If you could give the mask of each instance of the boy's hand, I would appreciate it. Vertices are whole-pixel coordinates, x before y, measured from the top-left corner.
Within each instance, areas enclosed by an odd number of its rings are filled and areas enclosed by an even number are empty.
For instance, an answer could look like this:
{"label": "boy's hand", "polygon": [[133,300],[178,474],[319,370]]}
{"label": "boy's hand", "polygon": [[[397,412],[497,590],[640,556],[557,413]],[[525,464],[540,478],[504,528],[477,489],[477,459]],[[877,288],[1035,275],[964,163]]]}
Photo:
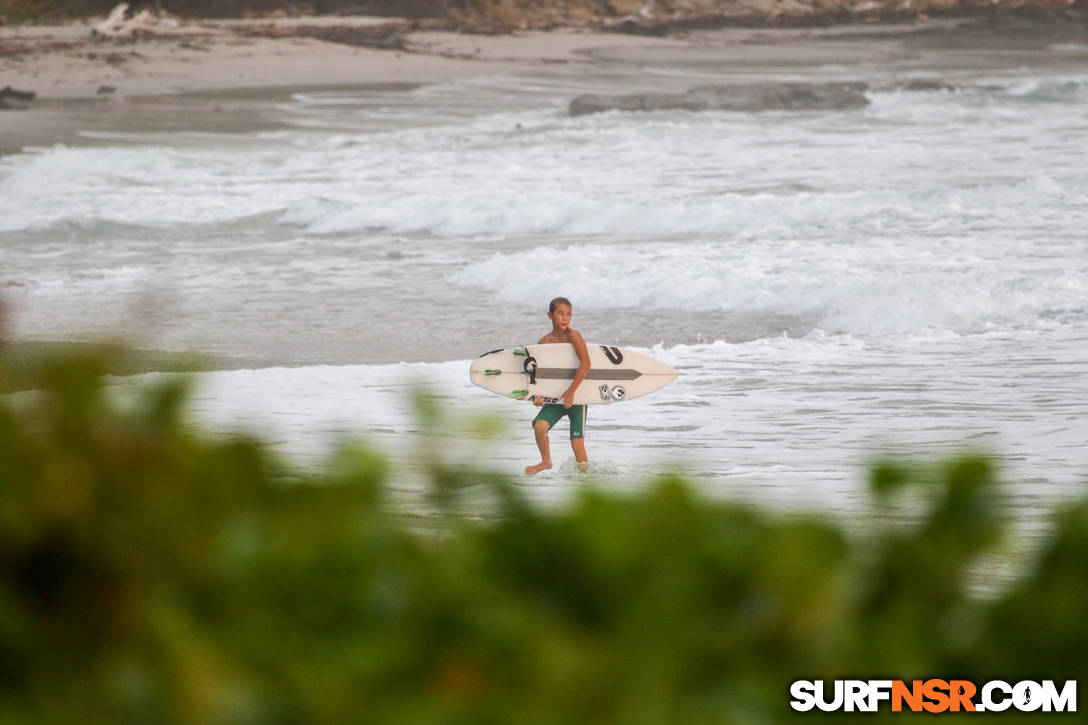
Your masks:
{"label": "boy's hand", "polygon": [[572,407],[573,403],[574,395],[574,391],[569,391],[564,394],[563,399],[563,404],[564,408],[568,409]]}
{"label": "boy's hand", "polygon": [[538,407],[540,407],[543,405],[543,401],[542,397],[538,395],[533,397],[533,404]]}

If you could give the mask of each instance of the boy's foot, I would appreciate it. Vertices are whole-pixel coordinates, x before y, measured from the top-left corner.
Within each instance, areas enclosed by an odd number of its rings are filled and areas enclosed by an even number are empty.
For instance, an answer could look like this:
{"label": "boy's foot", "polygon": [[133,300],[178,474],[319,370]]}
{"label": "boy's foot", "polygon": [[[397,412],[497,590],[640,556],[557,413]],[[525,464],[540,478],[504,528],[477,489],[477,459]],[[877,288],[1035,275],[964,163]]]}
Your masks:
{"label": "boy's foot", "polygon": [[587,473],[589,469],[589,462],[587,461],[576,462],[577,470],[581,473]]}
{"label": "boy's foot", "polygon": [[524,472],[528,475],[534,475],[544,470],[550,469],[552,467],[550,461],[548,462],[542,462],[536,465],[526,467]]}

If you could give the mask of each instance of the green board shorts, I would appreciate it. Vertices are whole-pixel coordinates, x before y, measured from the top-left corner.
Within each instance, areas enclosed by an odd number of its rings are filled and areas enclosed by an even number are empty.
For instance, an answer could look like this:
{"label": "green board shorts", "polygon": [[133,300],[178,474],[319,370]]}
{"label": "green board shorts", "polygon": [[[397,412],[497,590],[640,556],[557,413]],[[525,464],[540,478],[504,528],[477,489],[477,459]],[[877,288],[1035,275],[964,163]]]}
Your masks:
{"label": "green board shorts", "polygon": [[568,416],[570,420],[570,436],[571,440],[584,438],[584,427],[587,415],[587,405],[575,405],[568,409],[560,404],[545,404],[532,423],[535,428],[536,421],[543,420],[549,423],[549,431],[564,416]]}

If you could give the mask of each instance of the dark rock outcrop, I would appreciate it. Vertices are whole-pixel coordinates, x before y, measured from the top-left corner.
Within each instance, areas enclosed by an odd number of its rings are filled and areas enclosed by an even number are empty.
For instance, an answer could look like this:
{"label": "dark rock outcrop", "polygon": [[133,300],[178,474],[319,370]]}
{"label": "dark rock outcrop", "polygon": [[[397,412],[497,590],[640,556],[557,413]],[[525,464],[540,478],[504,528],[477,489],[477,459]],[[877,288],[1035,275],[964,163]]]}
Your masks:
{"label": "dark rock outcrop", "polygon": [[13,109],[19,110],[27,108],[37,95],[32,91],[21,91],[13,89],[10,85],[0,89],[0,109],[8,110]]}
{"label": "dark rock outcrop", "polygon": [[769,83],[728,86],[707,86],[694,88],[678,94],[657,93],[620,95],[582,95],[571,101],[569,113],[575,116],[614,110],[631,111],[681,110],[694,111],[717,110],[749,112],[781,110],[846,110],[864,107],[869,103],[864,93],[868,87],[866,83]]}

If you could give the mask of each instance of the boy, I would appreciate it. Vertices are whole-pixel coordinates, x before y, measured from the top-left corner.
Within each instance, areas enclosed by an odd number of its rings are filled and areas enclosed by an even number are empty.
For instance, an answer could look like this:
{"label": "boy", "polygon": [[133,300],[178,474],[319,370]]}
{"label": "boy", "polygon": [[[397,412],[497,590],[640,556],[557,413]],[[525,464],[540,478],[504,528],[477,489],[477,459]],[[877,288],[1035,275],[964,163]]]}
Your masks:
{"label": "boy", "polygon": [[578,356],[580,363],[573,380],[562,396],[562,404],[544,404],[540,396],[534,396],[534,404],[543,408],[533,421],[534,434],[541,457],[541,463],[526,467],[525,474],[532,475],[551,468],[550,449],[548,433],[563,415],[569,416],[571,444],[579,470],[584,472],[589,466],[584,444],[584,425],[586,418],[586,405],[573,405],[575,392],[590,370],[589,354],[581,334],[570,327],[573,306],[566,297],[558,297],[550,301],[548,316],[552,323],[552,331],[541,338],[537,344],[558,343],[572,343]]}

